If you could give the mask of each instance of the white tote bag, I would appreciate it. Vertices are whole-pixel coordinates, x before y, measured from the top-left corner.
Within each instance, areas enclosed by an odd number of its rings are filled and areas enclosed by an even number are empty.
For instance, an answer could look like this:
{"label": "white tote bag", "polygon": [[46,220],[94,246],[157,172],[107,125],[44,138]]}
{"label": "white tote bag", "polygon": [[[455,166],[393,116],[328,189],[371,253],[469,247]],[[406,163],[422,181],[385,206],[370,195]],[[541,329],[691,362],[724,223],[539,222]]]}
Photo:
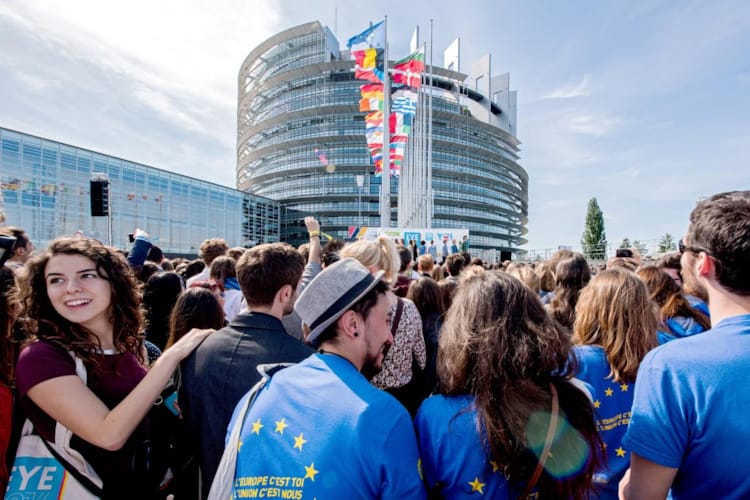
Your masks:
{"label": "white tote bag", "polygon": [[[73,433],[57,422],[55,430],[55,443],[49,443],[33,432],[33,424],[27,419],[24,424],[5,495],[5,500],[28,500],[53,498],[63,500],[95,500],[101,497],[102,481],[80,453],[69,446]],[[82,361],[71,353],[76,362],[76,372],[86,384],[87,379],[85,368]]]}

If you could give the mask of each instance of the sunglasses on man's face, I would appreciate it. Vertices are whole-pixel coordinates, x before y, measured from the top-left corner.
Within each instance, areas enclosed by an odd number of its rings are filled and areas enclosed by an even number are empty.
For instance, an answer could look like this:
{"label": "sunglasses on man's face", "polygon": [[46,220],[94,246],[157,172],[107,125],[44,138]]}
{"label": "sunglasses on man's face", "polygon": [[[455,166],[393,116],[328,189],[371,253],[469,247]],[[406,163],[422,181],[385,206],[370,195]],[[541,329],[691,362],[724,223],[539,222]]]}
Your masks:
{"label": "sunglasses on man's face", "polygon": [[678,243],[678,248],[680,255],[688,251],[692,253],[696,253],[697,254],[703,252],[709,255],[711,254],[707,250],[702,248],[685,245],[681,238]]}

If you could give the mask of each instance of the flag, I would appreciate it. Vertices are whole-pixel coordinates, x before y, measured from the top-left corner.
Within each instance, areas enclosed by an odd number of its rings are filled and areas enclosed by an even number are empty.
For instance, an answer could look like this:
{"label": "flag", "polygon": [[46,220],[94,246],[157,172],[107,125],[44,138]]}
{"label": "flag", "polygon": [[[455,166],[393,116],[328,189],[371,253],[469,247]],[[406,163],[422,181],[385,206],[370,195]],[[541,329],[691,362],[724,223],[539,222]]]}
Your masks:
{"label": "flag", "polygon": [[56,192],[56,185],[52,184],[43,184],[40,188],[40,190],[44,195],[49,196],[55,196]]}
{"label": "flag", "polygon": [[326,156],[323,152],[316,148],[315,147],[314,152],[320,161],[324,166],[328,166],[329,162]]}
{"label": "flag", "polygon": [[365,44],[370,47],[385,48],[385,25],[384,20],[371,26],[359,34],[352,37],[347,41],[347,47],[350,51],[353,45]]}
{"label": "flag", "polygon": [[131,201],[135,200],[136,196],[136,194],[134,193],[128,193],[127,196],[127,200]]}
{"label": "flag", "polygon": [[409,71],[415,73],[421,73],[425,71],[424,54],[421,48],[415,52],[394,63],[392,70],[397,71]]}
{"label": "flag", "polygon": [[371,98],[376,97],[382,99],[384,97],[382,84],[365,84],[360,86],[361,94],[362,98]]}
{"label": "flag", "polygon": [[425,69],[424,59],[424,55],[421,49],[416,52],[396,62],[392,69],[392,81],[397,84],[405,85],[416,89],[420,88],[422,75]]}
{"label": "flag", "polygon": [[352,53],[355,59],[355,78],[380,83],[383,81],[383,50],[378,50],[373,48],[369,48],[364,50],[356,51]]}
{"label": "flag", "polygon": [[416,115],[417,93],[410,89],[404,87],[397,90],[393,93],[391,103],[391,112],[399,112],[408,115]]}
{"label": "flag", "polygon": [[374,111],[378,110],[383,111],[384,102],[382,99],[376,98],[362,98],[359,103],[359,111]]}

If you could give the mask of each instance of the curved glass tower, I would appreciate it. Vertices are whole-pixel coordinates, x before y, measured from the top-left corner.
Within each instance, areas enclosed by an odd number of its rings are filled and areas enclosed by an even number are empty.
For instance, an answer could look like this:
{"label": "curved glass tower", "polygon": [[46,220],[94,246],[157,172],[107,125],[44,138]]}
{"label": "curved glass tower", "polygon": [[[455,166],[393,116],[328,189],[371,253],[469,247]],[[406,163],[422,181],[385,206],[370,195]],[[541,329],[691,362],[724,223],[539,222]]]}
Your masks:
{"label": "curved glass tower", "polygon": [[[380,178],[374,176],[365,137],[364,113],[359,111],[359,88],[364,82],[354,79],[354,63],[329,30],[317,21],[280,32],[256,47],[243,62],[238,77],[237,189],[281,201],[282,240],[297,243],[307,240],[302,220],[305,215],[314,215],[320,219],[324,232],[346,239],[349,226],[375,227],[380,225],[379,206]],[[515,93],[508,90],[508,75],[491,78],[488,71],[473,78],[453,70],[433,67],[432,78],[425,77],[422,84],[432,93],[432,228],[469,229],[472,252],[515,252],[525,242],[528,195],[528,175],[517,162],[520,142],[515,137]],[[397,225],[399,179],[391,181],[392,227]],[[326,157],[329,165],[325,166],[316,149]]]}

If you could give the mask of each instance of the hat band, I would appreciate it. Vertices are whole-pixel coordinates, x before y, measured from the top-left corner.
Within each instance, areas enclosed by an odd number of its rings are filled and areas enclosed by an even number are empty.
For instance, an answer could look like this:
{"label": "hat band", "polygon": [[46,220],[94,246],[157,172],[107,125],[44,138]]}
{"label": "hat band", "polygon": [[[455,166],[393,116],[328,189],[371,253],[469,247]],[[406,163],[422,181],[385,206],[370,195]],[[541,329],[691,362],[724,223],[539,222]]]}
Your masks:
{"label": "hat band", "polygon": [[356,284],[337,300],[328,308],[309,326],[312,331],[332,317],[342,309],[352,303],[361,293],[365,291],[374,280],[374,276],[367,274],[361,281]]}

